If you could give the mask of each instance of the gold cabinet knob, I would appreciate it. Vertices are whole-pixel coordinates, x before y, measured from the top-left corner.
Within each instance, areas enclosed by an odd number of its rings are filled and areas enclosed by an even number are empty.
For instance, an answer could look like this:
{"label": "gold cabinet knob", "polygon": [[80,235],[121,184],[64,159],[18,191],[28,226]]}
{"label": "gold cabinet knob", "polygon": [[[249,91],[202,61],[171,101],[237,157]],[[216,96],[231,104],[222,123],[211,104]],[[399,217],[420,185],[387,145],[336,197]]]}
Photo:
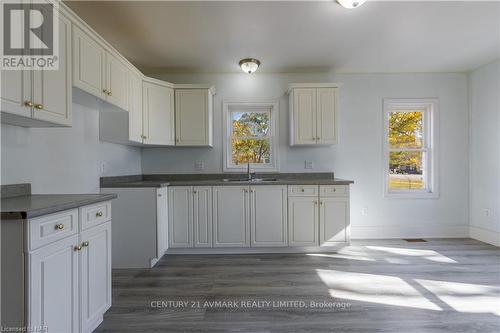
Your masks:
{"label": "gold cabinet knob", "polygon": [[197,194],[197,190],[193,190],[193,194]]}
{"label": "gold cabinet knob", "polygon": [[102,91],[104,94],[108,94],[108,93],[107,89],[103,89]]}
{"label": "gold cabinet knob", "polygon": [[103,215],[104,214],[100,211],[96,213],[96,217],[102,217]]}
{"label": "gold cabinet knob", "polygon": [[304,189],[302,187],[301,192],[304,192]]}
{"label": "gold cabinet knob", "polygon": [[78,245],[76,246],[74,246],[74,251],[81,251],[82,247],[83,246]]}
{"label": "gold cabinet knob", "polygon": [[56,230],[60,230],[64,229],[64,224],[56,224],[55,227]]}
{"label": "gold cabinet knob", "polygon": [[112,94],[111,90],[110,92],[109,90],[107,94],[109,95],[107,96],[109,96],[113,95]]}
{"label": "gold cabinet knob", "polygon": [[43,105],[41,104],[36,104],[33,106],[37,109],[43,109]]}
{"label": "gold cabinet knob", "polygon": [[314,201],[314,204],[317,205],[319,203],[316,201]]}
{"label": "gold cabinet knob", "polygon": [[24,102],[24,106],[29,107],[31,107],[29,108],[33,107],[33,102],[27,100],[25,101]]}
{"label": "gold cabinet knob", "polygon": [[89,241],[84,241],[83,243],[82,241],[81,247],[88,247],[89,245]]}

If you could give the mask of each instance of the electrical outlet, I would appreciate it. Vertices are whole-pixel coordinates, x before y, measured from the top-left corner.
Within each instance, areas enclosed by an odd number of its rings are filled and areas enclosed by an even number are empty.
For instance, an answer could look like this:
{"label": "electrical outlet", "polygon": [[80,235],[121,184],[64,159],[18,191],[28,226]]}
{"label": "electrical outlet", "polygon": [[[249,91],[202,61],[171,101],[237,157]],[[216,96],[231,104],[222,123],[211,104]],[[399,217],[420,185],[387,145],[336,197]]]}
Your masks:
{"label": "electrical outlet", "polygon": [[363,207],[362,209],[361,207],[361,215],[363,216],[367,216],[368,214],[368,209],[367,207]]}
{"label": "electrical outlet", "polygon": [[195,166],[195,170],[200,171],[204,170],[204,161],[202,160],[196,160],[195,163],[194,168]]}
{"label": "electrical outlet", "polygon": [[307,169],[313,169],[313,161],[311,160],[305,160],[304,168]]}
{"label": "electrical outlet", "polygon": [[485,217],[490,217],[492,212],[491,213],[491,209],[489,208],[485,208],[483,211]]}
{"label": "electrical outlet", "polygon": [[100,174],[102,175],[106,173],[107,171],[107,162],[102,162],[100,166]]}

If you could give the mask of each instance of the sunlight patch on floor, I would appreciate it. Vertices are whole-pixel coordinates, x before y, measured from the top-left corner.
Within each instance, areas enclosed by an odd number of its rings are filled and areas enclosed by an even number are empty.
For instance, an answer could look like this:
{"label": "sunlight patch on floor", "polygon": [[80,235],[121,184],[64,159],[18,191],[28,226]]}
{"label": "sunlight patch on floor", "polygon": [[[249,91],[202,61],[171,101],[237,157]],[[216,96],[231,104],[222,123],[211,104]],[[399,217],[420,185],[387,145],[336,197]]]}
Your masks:
{"label": "sunlight patch on floor", "polygon": [[387,253],[404,256],[419,257],[432,261],[442,263],[458,263],[458,262],[437,252],[433,250],[410,249],[406,248],[397,248],[381,246],[367,246],[368,249],[385,252]]}
{"label": "sunlight patch on floor", "polygon": [[415,281],[431,292],[437,297],[456,311],[470,313],[492,313],[500,317],[500,287],[493,286],[452,282],[431,280],[415,279]]}
{"label": "sunlight patch on floor", "polygon": [[329,258],[342,259],[354,260],[367,261],[376,261],[375,259],[371,258],[358,256],[354,255],[334,254],[314,253],[309,253],[308,256],[321,257]]}
{"label": "sunlight patch on floor", "polygon": [[400,278],[391,276],[348,272],[332,270],[315,269],[318,275],[325,285],[329,288],[329,292],[332,297],[337,298],[367,302],[396,306],[408,307],[439,311],[443,310],[439,306],[431,302],[418,291]]}

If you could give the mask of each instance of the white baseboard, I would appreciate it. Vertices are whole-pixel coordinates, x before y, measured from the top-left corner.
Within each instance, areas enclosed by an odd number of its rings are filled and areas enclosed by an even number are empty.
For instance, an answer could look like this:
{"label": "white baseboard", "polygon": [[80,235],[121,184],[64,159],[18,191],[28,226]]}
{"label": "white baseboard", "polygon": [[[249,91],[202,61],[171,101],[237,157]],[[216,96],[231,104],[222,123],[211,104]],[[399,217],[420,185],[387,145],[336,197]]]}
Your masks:
{"label": "white baseboard", "polygon": [[340,243],[336,246],[322,246],[300,247],[250,247],[246,248],[242,247],[238,248],[233,247],[207,248],[168,248],[166,255],[173,254],[255,254],[278,253],[334,253],[338,251],[342,248],[349,245],[349,243]]}
{"label": "white baseboard", "polygon": [[417,225],[413,224],[411,225],[393,225],[371,226],[355,226],[351,225],[351,239],[390,239],[413,238],[462,238],[469,237],[469,227],[466,225],[439,225],[433,224]]}
{"label": "white baseboard", "polygon": [[474,239],[490,244],[495,246],[500,247],[500,233],[495,231],[489,230],[474,226],[469,226],[469,236]]}

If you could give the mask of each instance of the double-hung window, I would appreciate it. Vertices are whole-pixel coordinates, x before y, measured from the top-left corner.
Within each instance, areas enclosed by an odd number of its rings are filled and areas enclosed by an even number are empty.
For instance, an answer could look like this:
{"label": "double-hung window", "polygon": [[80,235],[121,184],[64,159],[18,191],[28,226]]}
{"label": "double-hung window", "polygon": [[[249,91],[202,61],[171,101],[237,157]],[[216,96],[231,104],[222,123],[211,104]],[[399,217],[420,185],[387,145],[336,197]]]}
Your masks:
{"label": "double-hung window", "polygon": [[384,99],[384,181],[385,195],[389,197],[418,198],[437,197],[437,142],[436,128],[437,116],[437,100],[431,99]]}
{"label": "double-hung window", "polygon": [[277,171],[277,103],[224,103],[225,138],[224,141],[224,171],[239,171],[246,170],[248,162],[253,170],[270,171]]}

